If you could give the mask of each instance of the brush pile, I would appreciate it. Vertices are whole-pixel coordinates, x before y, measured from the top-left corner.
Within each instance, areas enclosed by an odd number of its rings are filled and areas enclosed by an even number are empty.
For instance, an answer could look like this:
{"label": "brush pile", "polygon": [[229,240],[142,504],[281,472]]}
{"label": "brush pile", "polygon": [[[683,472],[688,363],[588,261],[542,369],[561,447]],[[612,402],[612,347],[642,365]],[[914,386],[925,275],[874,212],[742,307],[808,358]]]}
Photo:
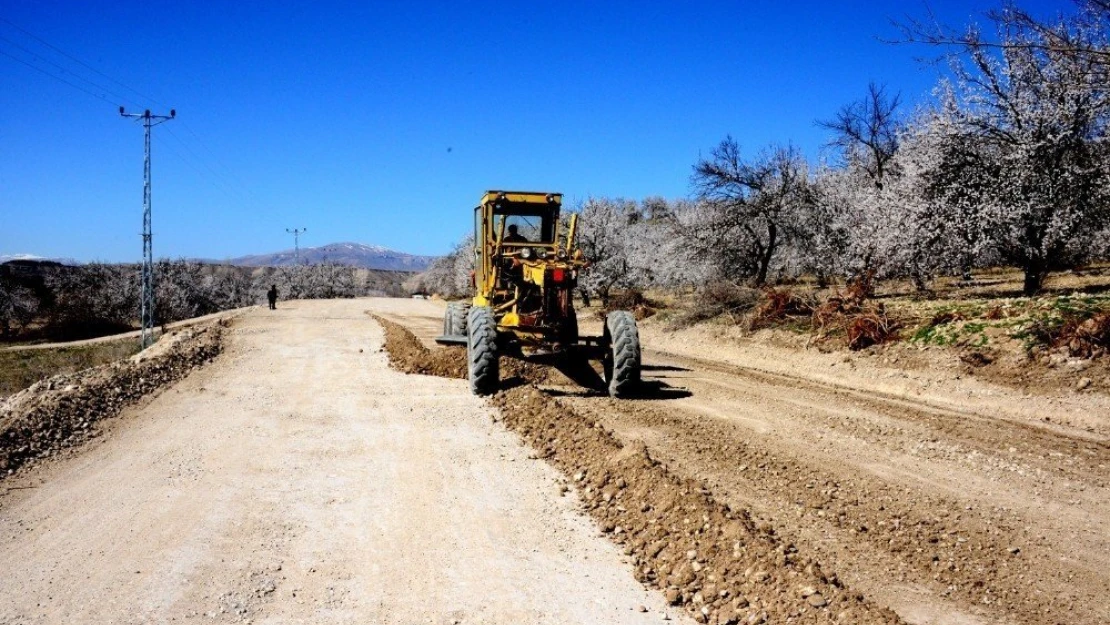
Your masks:
{"label": "brush pile", "polygon": [[897,337],[899,325],[889,317],[883,304],[871,301],[873,273],[867,273],[850,283],[843,294],[835,293],[826,298],[812,313],[813,329],[818,342],[844,340],[848,349],[857,350],[884,343]]}

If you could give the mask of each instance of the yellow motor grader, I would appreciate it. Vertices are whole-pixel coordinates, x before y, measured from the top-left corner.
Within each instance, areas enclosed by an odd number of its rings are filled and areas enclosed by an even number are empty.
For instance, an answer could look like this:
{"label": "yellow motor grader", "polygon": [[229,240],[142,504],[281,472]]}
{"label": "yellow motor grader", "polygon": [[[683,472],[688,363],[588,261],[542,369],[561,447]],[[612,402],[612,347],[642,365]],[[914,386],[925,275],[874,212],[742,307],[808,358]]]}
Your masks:
{"label": "yellow motor grader", "polygon": [[556,193],[488,190],[474,211],[475,237],[473,285],[476,291],[471,303],[449,303],[444,320],[444,334],[436,339],[440,344],[466,344],[470,387],[475,394],[492,394],[500,386],[500,354],[558,365],[600,358],[605,383],[610,394],[618,398],[633,393],[641,378],[641,353],[635,317],[625,310],[608,313],[602,337],[580,337],[572,297],[580,273],[589,264],[575,244],[577,215],[571,215],[564,229],[560,217],[562,194]]}

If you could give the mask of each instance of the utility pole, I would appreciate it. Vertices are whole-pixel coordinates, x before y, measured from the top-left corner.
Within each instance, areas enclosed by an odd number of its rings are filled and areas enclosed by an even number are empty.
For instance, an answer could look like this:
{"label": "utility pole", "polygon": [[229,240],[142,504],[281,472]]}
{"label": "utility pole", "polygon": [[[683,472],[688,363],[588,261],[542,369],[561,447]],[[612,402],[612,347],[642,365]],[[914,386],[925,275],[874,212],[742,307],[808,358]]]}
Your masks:
{"label": "utility pole", "polygon": [[299,264],[299,235],[306,232],[307,228],[293,229],[286,228],[286,232],[294,235],[295,241],[295,264]]}
{"label": "utility pole", "polygon": [[141,323],[142,327],[140,345],[144,349],[153,343],[155,299],[154,294],[151,218],[151,128],[155,126],[175,118],[177,112],[172,108],[169,115],[153,115],[149,109],[141,113],[127,113],[122,105],[119,111],[122,117],[134,119],[141,122],[144,128],[144,173],[143,218],[143,263],[141,273]]}

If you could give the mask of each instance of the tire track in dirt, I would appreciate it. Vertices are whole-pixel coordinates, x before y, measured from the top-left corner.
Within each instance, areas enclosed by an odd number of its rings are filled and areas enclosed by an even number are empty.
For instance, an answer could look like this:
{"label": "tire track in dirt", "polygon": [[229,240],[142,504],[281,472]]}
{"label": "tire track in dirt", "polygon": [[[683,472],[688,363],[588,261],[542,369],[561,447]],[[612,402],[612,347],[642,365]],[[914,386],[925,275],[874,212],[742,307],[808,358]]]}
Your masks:
{"label": "tire track in dirt", "polygon": [[[1000,440],[1011,442],[1006,451],[1009,461],[1017,458],[1034,467],[1070,475],[1076,478],[1103,482],[1110,462],[1110,441],[1076,431],[1067,432],[969,412],[960,412],[879,393],[837,386],[804,378],[696,359],[660,352],[652,354],[657,359],[683,364],[698,370],[697,377],[707,372],[719,373],[732,380],[724,381],[719,377],[700,378],[709,384],[719,384],[731,390],[753,394],[771,388],[797,393],[804,392],[823,396],[820,404],[790,397],[776,396],[775,401],[791,402],[805,408],[840,406],[843,415],[858,412],[882,415],[895,423],[926,428],[937,435],[955,439],[967,446],[985,454],[998,454]],[[826,422],[829,427],[852,428],[853,420],[833,419]],[[852,433],[865,436],[867,431],[856,428]]]}
{"label": "tire track in dirt", "polygon": [[625,445],[643,445],[676,476],[710,486],[717,497],[738,509],[750,509],[787,541],[801,546],[870,597],[919,623],[1110,623],[1110,611],[1105,604],[1110,547],[1104,528],[1110,500],[1106,486],[1106,442],[1084,432],[955,410],[882,393],[647,350],[646,373],[656,385],[683,385],[693,396],[675,400],[613,401],[549,376],[544,392],[610,431]]}
{"label": "tire track in dirt", "polygon": [[[926,481],[929,487],[959,498],[974,492],[979,499],[1007,507],[1007,498],[1017,494],[1022,498],[1051,505],[1054,497],[1066,492],[1070,508],[1055,512],[1060,521],[1085,525],[1086,509],[1110,509],[1110,491],[1106,475],[1110,462],[1101,451],[1101,444],[1019,423],[993,423],[973,415],[965,425],[958,414],[946,410],[939,415],[922,408],[901,411],[898,405],[878,399],[857,401],[854,396],[844,399],[819,387],[762,384],[757,380],[710,371],[681,372],[684,367],[670,366],[679,372],[664,374],[669,382],[685,384],[696,391],[694,397],[674,403],[695,415],[744,421],[754,433],[787,432],[796,443],[840,457],[855,456],[863,466],[868,458],[887,458],[884,464],[901,464],[902,481],[910,485]],[[960,465],[965,472],[954,473],[951,466]]]}
{"label": "tire track in dirt", "polygon": [[[774,437],[754,436],[742,426],[719,419],[705,419],[669,404],[665,408],[593,398],[568,402],[578,411],[611,428],[629,445],[641,440],[641,433],[650,430],[656,443],[646,442],[649,450],[682,476],[708,483],[730,503],[754,509],[789,538],[812,547],[819,546],[825,561],[837,570],[852,571],[869,591],[881,589],[895,582],[920,587],[941,602],[954,602],[968,612],[1028,623],[1058,623],[1060,614],[1069,614],[1069,623],[1104,623],[1108,615],[1097,590],[1105,580],[1106,571],[1060,561],[1056,542],[1040,543],[1032,522],[1015,509],[973,505],[882,479],[836,459],[815,454],[800,454],[793,444],[777,444]],[[875,560],[884,560],[885,566],[875,567]]]}
{"label": "tire track in dirt", "polygon": [[[777,622],[822,623],[902,623],[891,610],[877,606],[847,587],[835,573],[824,571],[818,562],[792,544],[778,537],[772,524],[756,524],[746,510],[721,505],[701,482],[678,476],[648,454],[646,447],[626,445],[604,427],[577,413],[571,406],[530,386],[521,386],[497,393],[490,401],[501,410],[505,424],[529,442],[543,457],[569,475],[591,514],[611,538],[623,546],[633,561],[638,580],[664,591],[670,603],[687,607],[700,622],[721,624]],[[404,371],[454,371],[440,363],[463,357],[459,350],[428,350],[405,328],[379,317],[386,333],[386,346],[394,366]],[[507,369],[525,376],[538,371],[530,365],[511,365]]]}

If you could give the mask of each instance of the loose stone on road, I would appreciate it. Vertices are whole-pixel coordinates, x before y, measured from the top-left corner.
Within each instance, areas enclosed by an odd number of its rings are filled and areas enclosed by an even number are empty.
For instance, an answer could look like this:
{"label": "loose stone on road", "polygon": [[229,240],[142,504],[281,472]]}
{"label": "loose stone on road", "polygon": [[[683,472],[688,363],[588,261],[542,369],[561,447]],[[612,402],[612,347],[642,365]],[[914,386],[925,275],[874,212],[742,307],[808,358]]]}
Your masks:
{"label": "loose stone on road", "polygon": [[[369,306],[390,313],[391,300],[288,302],[276,311],[259,309],[244,314],[231,325],[225,355],[143,406],[126,412],[86,452],[34,469],[26,477],[37,488],[10,490],[0,500],[0,623],[142,623],[192,620],[267,623],[658,623],[668,613],[663,595],[644,590],[619,552],[578,509],[577,497],[565,492],[560,476],[491,418],[491,409],[468,392],[466,381],[400,374],[388,368],[379,326],[364,312]],[[668,616],[681,622],[689,618],[675,610]]]}

